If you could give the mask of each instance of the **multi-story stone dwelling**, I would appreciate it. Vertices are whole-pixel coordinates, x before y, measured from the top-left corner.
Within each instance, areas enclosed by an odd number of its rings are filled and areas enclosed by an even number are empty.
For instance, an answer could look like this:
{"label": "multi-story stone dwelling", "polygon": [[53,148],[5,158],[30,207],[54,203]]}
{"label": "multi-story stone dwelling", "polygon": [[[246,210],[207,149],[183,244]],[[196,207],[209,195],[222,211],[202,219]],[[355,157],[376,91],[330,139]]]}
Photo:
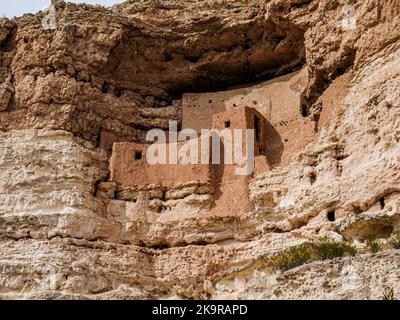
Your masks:
{"label": "multi-story stone dwelling", "polygon": [[[249,87],[237,88],[221,92],[194,94],[184,94],[181,103],[182,116],[181,129],[190,129],[198,135],[190,142],[197,145],[198,162],[186,164],[181,163],[178,150],[189,142],[185,141],[174,142],[170,135],[178,136],[178,132],[166,132],[167,139],[161,149],[165,148],[167,163],[148,163],[149,144],[132,142],[117,142],[113,144],[110,166],[110,181],[117,184],[117,197],[134,202],[133,210],[148,211],[166,215],[179,213],[185,215],[201,212],[205,214],[221,215],[234,213],[241,214],[255,209],[249,198],[249,181],[258,174],[268,171],[272,165],[281,162],[283,158],[287,158],[289,153],[299,149],[312,138],[314,126],[309,118],[305,118],[301,109],[300,93],[307,80],[306,69],[292,74]],[[201,135],[205,129],[231,133],[232,138],[235,129],[241,129],[243,150],[242,155],[247,155],[252,162],[250,174],[245,175],[237,173],[238,164],[227,161],[222,157],[232,155],[232,148],[227,146],[223,135],[218,136],[221,158],[217,161],[213,161],[215,137]],[[246,145],[247,129],[254,130],[254,149],[250,151]],[[182,206],[182,198],[187,198],[189,206]],[[208,160],[204,161],[203,151],[207,151]]]}

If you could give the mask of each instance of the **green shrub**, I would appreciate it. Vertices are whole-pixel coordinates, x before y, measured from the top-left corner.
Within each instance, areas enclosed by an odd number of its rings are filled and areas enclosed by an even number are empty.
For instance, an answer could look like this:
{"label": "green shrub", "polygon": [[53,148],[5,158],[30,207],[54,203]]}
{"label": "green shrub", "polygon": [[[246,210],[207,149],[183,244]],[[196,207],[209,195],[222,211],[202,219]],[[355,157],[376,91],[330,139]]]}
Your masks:
{"label": "green shrub", "polygon": [[380,246],[378,242],[375,240],[367,240],[366,243],[368,248],[370,252],[375,253],[376,253],[380,250]]}
{"label": "green shrub", "polygon": [[312,251],[311,247],[309,243],[305,243],[297,246],[292,247],[289,249],[277,255],[270,258],[270,263],[275,269],[279,269],[283,271],[287,271],[288,270],[307,263],[312,260]]}
{"label": "green shrub", "polygon": [[395,249],[400,249],[400,232],[396,232],[395,234],[394,232],[390,241],[391,246]]}
{"label": "green shrub", "polygon": [[356,253],[356,248],[351,245],[345,242],[335,242],[331,240],[327,239],[320,239],[315,244],[315,252],[318,258],[321,260],[333,259],[338,257],[342,257],[346,255],[350,255],[354,256]]}
{"label": "green shrub", "polygon": [[345,242],[337,242],[327,239],[321,239],[315,242],[309,242],[289,248],[289,249],[269,258],[267,263],[275,269],[285,271],[313,261],[331,259],[348,255],[354,256],[356,253],[356,248]]}
{"label": "green shrub", "polygon": [[381,299],[384,300],[397,300],[395,296],[395,293],[393,288],[386,288],[383,293]]}

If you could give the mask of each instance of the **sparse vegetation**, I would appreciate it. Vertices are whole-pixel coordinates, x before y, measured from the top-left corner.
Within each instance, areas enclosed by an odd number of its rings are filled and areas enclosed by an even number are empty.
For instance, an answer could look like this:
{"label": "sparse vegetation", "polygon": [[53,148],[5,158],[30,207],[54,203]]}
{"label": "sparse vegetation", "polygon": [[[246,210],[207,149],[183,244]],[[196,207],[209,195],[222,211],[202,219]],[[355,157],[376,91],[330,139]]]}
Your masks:
{"label": "sparse vegetation", "polygon": [[311,247],[309,243],[305,243],[297,246],[292,247],[289,249],[277,255],[270,258],[270,262],[271,266],[277,269],[284,271],[288,270],[307,263],[312,260],[312,252]]}
{"label": "sparse vegetation", "polygon": [[375,253],[376,253],[381,250],[379,243],[375,240],[370,239],[366,241],[366,244],[370,252]]}
{"label": "sparse vegetation", "polygon": [[395,296],[394,288],[386,288],[383,293],[381,299],[384,300],[397,300]]}
{"label": "sparse vegetation", "polygon": [[326,239],[320,239],[314,242],[308,242],[291,248],[268,259],[268,264],[275,269],[285,271],[313,261],[332,259],[349,255],[355,256],[357,250],[351,245],[345,242],[337,242],[324,238]]}
{"label": "sparse vegetation", "polygon": [[392,236],[390,242],[391,246],[395,249],[400,249],[400,232],[394,232]]}
{"label": "sparse vegetation", "polygon": [[346,255],[350,255],[354,256],[356,253],[356,248],[351,245],[345,242],[335,242],[326,238],[318,240],[315,244],[315,252],[319,258],[319,259],[324,260],[329,259],[333,259],[337,257],[342,257]]}

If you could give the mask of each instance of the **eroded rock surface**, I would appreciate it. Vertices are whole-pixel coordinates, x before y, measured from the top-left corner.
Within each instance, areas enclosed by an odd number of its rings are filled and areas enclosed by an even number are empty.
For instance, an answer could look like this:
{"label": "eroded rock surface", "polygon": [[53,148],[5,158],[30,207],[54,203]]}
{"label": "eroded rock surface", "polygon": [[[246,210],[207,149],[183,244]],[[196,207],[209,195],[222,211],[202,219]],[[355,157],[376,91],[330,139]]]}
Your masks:
{"label": "eroded rock surface", "polygon": [[[135,298],[348,299],[379,299],[386,287],[400,293],[399,242],[395,242],[400,228],[400,5],[397,0],[354,1],[357,23],[354,28],[346,28],[346,0],[198,1],[144,1],[131,1],[109,8],[55,2],[56,29],[44,30],[41,23],[47,12],[0,21],[0,251],[0,298],[87,298],[100,299]],[[240,103],[240,98],[262,111],[270,122],[270,168],[252,179],[238,198],[249,197],[255,209],[240,213],[229,210],[215,214],[210,210],[216,186],[206,183],[187,182],[164,190],[156,185],[127,189],[110,178],[109,165],[113,144],[119,142],[143,143],[146,131],[152,128],[168,129],[169,120],[181,121],[188,95],[208,104],[211,97],[228,97],[230,104]],[[293,247],[321,238],[354,245],[357,255],[310,262],[287,271],[271,269],[265,259]],[[287,99],[269,96],[273,89],[283,93],[293,89]],[[376,241],[383,252],[369,252],[369,241]],[[292,72],[307,72],[306,80],[293,80]],[[281,105],[285,111],[275,123],[273,111]]]}

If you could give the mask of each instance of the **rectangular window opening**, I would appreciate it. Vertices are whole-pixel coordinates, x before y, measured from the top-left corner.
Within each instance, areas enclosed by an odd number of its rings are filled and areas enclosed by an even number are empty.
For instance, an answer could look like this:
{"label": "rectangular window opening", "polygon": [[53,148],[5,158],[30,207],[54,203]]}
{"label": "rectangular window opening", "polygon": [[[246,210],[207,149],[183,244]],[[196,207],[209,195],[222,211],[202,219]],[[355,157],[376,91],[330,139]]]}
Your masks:
{"label": "rectangular window opening", "polygon": [[261,134],[260,125],[260,119],[256,116],[254,116],[254,126],[256,138],[256,141],[260,141],[261,140],[260,138]]}
{"label": "rectangular window opening", "polygon": [[135,154],[135,160],[141,160],[142,158],[142,152],[140,151],[136,151]]}

